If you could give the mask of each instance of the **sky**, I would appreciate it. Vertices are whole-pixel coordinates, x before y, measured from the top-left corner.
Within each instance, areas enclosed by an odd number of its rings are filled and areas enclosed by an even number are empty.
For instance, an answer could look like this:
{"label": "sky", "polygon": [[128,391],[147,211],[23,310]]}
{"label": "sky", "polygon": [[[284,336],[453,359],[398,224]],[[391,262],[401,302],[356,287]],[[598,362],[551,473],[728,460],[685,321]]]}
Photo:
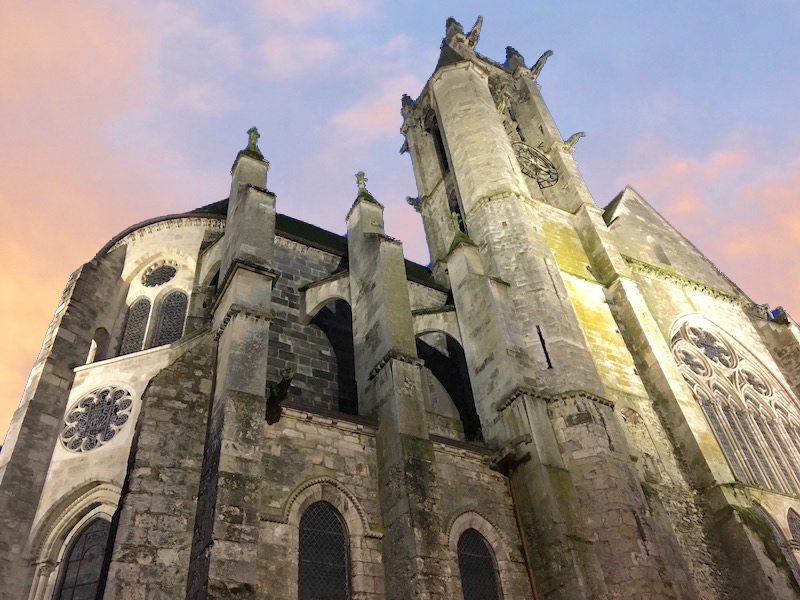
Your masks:
{"label": "sky", "polygon": [[69,274],[127,226],[155,216],[182,212],[228,197],[231,165],[253,124],[261,131],[260,148],[271,164],[267,187],[276,194],[278,211],[343,234],[346,214],[356,195],[355,172],[365,170],[370,191],[385,205],[386,234],[403,240],[407,259],[429,263],[420,217],[404,201],[417,193],[408,154],[400,155],[400,97],[404,92],[416,98],[435,66],[447,16],[455,16],[468,31],[479,14],[485,18],[477,52],[502,62],[509,44],[525,56],[530,66],[546,49],[555,51],[537,80],[563,137],[584,130],[574,155],[597,205],[603,207],[626,185],[631,185],[757,303],[785,307],[797,320],[800,309],[800,135],[800,4],[792,0],[642,2],[638,0],[503,1],[265,0],[170,2],[154,0],[76,0],[53,2],[0,0],[0,199],[5,223],[0,241],[0,332],[0,437],[5,433]]}

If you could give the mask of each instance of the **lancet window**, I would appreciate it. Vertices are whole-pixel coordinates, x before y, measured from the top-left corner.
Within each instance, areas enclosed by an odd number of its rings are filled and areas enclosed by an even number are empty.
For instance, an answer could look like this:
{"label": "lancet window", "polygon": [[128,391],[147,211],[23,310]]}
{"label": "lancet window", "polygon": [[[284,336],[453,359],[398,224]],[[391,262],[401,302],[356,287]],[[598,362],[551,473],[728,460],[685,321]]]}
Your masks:
{"label": "lancet window", "polygon": [[183,333],[183,329],[188,303],[188,297],[183,291],[173,291],[164,297],[161,303],[155,330],[153,337],[151,346],[155,347],[171,343],[180,339]]}
{"label": "lancet window", "polygon": [[314,600],[324,598],[328,600],[347,600],[351,599],[350,588],[349,560],[346,528],[342,517],[332,505],[322,500],[309,506],[301,518],[299,529],[299,572],[298,576],[299,600]]}
{"label": "lancet window", "polygon": [[469,528],[464,531],[459,538],[457,547],[458,561],[464,600],[499,600],[498,583],[494,558],[488,543],[484,537],[475,529]]}
{"label": "lancet window", "polygon": [[53,595],[53,600],[73,600],[95,598],[100,584],[103,564],[111,524],[106,520],[97,517],[87,525],[74,539],[67,550],[61,562],[61,568],[55,591]]}
{"label": "lancet window", "polygon": [[150,300],[146,298],[140,298],[129,307],[125,329],[122,342],[120,349],[120,355],[128,354],[142,350],[149,318],[151,305]]}
{"label": "lancet window", "polygon": [[800,494],[800,412],[795,398],[756,358],[728,336],[709,324],[701,327],[686,321],[672,338],[673,353],[683,375],[705,415],[736,478],[743,483],[790,494]]}

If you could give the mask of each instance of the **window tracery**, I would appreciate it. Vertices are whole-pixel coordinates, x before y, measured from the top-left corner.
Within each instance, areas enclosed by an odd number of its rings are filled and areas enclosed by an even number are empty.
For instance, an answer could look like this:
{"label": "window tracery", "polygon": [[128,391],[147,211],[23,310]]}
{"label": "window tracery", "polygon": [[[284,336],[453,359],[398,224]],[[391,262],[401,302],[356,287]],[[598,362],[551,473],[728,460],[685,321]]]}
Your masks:
{"label": "window tracery", "polygon": [[150,300],[146,298],[141,298],[129,306],[126,324],[120,349],[120,355],[128,354],[142,350],[150,312],[151,306]]}
{"label": "window tracery", "polygon": [[88,452],[111,440],[130,417],[133,401],[130,393],[123,388],[109,386],[95,390],[80,400],[68,413],[65,419],[65,427],[60,436],[61,443],[68,450],[75,452]]}
{"label": "window tracery", "polygon": [[188,297],[183,291],[173,291],[164,297],[161,303],[151,346],[156,347],[174,342],[181,338],[188,304]]}
{"label": "window tracery", "polygon": [[686,381],[704,413],[737,480],[764,488],[792,494],[800,493],[800,411],[793,396],[748,352],[723,333],[708,326],[701,327],[686,321],[672,337],[673,354]]}
{"label": "window tracery", "polygon": [[165,284],[174,278],[177,273],[177,264],[173,263],[156,263],[147,269],[142,276],[142,284],[147,287],[156,287]]}

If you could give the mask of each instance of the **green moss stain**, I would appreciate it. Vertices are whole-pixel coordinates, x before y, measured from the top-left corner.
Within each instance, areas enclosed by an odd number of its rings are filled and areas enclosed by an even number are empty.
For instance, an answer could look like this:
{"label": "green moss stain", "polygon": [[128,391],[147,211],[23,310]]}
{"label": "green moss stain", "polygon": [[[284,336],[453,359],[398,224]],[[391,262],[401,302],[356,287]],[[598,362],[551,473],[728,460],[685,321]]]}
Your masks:
{"label": "green moss stain", "polygon": [[588,269],[590,262],[576,231],[570,227],[563,224],[552,222],[544,222],[543,231],[548,244],[553,252],[559,267],[563,271],[567,272],[582,278],[589,278],[593,279]]}

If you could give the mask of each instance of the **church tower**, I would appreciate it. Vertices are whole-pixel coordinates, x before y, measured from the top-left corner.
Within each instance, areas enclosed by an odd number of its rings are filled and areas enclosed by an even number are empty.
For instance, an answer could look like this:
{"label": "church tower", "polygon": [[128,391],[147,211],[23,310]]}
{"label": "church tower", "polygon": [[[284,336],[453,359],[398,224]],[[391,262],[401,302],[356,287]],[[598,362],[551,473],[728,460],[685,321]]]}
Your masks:
{"label": "church tower", "polygon": [[[763,553],[740,524],[741,500],[725,482],[736,482],[712,436],[697,403],[688,397],[668,344],[670,316],[695,312],[703,302],[687,302],[675,288],[692,286],[740,307],[738,320],[758,329],[780,329],[628,187],[604,212],[594,204],[572,156],[582,131],[563,140],[544,102],[536,79],[553,51],[546,51],[530,68],[517,50],[508,46],[503,65],[476,53],[482,19],[468,33],[451,17],[435,70],[417,99],[402,98],[403,126],[420,196],[408,200],[422,216],[436,280],[451,290],[478,412],[488,445],[500,449],[496,465],[509,476],[539,594],[542,598],[693,598],[712,593],[703,563],[726,562],[732,588],[764,597],[793,597],[793,579],[761,573],[738,578]],[[736,556],[687,556],[686,538],[708,538],[711,547],[735,545]],[[650,268],[674,284],[667,295],[678,300],[661,314],[655,288],[639,274]],[[788,479],[795,480],[797,450],[787,451],[783,463]],[[784,352],[797,356],[797,331],[792,338]],[[791,552],[784,548],[788,564],[796,564]],[[700,485],[702,495],[689,488]]]}

